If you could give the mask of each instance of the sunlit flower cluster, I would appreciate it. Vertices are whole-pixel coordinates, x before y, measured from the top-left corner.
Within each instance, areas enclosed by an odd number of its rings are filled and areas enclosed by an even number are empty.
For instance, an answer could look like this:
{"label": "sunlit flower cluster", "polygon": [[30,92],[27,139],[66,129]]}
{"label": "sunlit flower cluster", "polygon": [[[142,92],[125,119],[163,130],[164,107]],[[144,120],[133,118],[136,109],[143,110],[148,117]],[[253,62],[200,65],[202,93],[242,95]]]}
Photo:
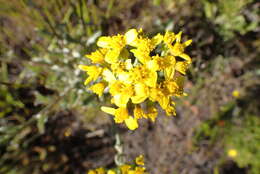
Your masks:
{"label": "sunlit flower cluster", "polygon": [[177,34],[167,31],[164,35],[158,34],[151,38],[145,37],[142,30],[131,29],[123,35],[119,35],[104,37],[100,37],[97,42],[98,49],[85,57],[91,60],[92,65],[79,65],[79,68],[87,73],[88,76],[84,84],[90,86],[89,89],[101,97],[107,90],[111,97],[111,103],[117,107],[101,107],[102,111],[107,113],[113,115],[116,123],[125,123],[128,128],[132,130],[138,128],[138,120],[143,118],[155,121],[158,114],[156,103],[158,103],[167,115],[176,115],[174,105],[176,104],[172,101],[172,97],[177,97],[185,95],[183,88],[184,78],[187,69],[191,63],[191,58],[184,52],[186,47],[190,45],[192,40],[181,42],[182,31]]}
{"label": "sunlit flower cluster", "polygon": [[146,172],[146,168],[144,166],[144,159],[143,155],[141,155],[135,159],[135,164],[129,165],[130,164],[125,164],[121,165],[114,169],[111,169],[107,170],[104,168],[99,168],[92,170],[90,170],[86,173],[89,174],[148,174],[150,173]]}

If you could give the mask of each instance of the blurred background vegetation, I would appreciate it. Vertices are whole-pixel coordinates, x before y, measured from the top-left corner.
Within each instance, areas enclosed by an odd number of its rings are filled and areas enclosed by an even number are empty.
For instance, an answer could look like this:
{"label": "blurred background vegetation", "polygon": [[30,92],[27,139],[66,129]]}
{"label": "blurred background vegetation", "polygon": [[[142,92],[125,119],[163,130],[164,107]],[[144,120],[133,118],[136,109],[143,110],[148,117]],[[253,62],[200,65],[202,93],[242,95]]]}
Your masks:
{"label": "blurred background vegetation", "polygon": [[[260,4],[257,0],[176,0],[86,0],[0,0],[0,173],[7,174],[43,173],[80,174],[85,173],[88,169],[101,166],[110,167],[115,166],[113,157],[116,153],[113,123],[108,116],[99,111],[100,106],[106,102],[105,98],[101,99],[86,91],[83,82],[85,75],[76,68],[78,64],[87,63],[84,55],[94,50],[96,39],[102,35],[111,35],[123,32],[130,28],[141,28],[150,35],[167,30],[177,32],[182,30],[187,39],[193,39],[193,45],[186,51],[193,59],[193,64],[188,74],[185,89],[189,96],[177,100],[177,117],[160,117],[155,124],[148,122],[141,122],[142,126],[135,132],[130,132],[122,126],[118,128],[124,142],[124,152],[128,159],[132,159],[141,153],[146,157],[147,168],[151,173],[214,174],[260,174],[260,102],[258,98],[260,94],[260,28],[259,24]],[[238,154],[233,157],[228,156],[229,150],[235,150]]]}

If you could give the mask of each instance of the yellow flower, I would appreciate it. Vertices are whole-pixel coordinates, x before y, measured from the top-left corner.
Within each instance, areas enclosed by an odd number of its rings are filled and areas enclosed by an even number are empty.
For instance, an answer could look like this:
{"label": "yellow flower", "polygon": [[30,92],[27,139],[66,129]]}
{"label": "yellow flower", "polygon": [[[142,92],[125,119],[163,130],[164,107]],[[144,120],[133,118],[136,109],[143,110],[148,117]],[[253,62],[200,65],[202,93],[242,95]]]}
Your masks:
{"label": "yellow flower", "polygon": [[[150,119],[154,122],[158,114],[155,104],[159,104],[161,108],[165,111],[167,115],[175,115],[175,104],[172,100],[173,97],[178,97],[186,95],[183,90],[186,71],[191,63],[191,59],[185,52],[185,48],[191,44],[192,40],[181,42],[182,31],[177,34],[167,31],[164,35],[158,34],[151,38],[146,37],[142,32],[142,30],[130,29],[124,35],[106,36],[100,37],[97,42],[98,49],[92,53],[85,56],[91,60],[91,65],[80,65],[79,68],[89,74],[85,81],[85,86],[91,82],[94,84],[89,89],[101,97],[107,85],[110,96],[110,102],[116,105],[117,108],[104,107],[100,108],[105,112],[114,115],[114,119],[116,123],[125,123],[128,128],[134,131],[138,126],[138,118]],[[135,170],[129,170],[128,173],[139,173]],[[185,59],[181,61],[175,57],[180,57]],[[144,110],[139,106],[144,105]],[[129,113],[134,114],[129,116]]]}
{"label": "yellow flower", "polygon": [[151,58],[149,54],[150,54],[150,51],[146,51],[139,49],[134,49],[130,50],[139,61],[144,64],[150,60],[151,60]]}
{"label": "yellow flower", "polygon": [[138,165],[144,165],[144,156],[143,155],[139,155],[135,160],[135,163]]}
{"label": "yellow flower", "polygon": [[138,128],[138,124],[137,119],[130,116],[130,118],[129,116],[126,120],[125,118],[125,123],[127,127],[131,130],[136,130],[134,129]]}
{"label": "yellow flower", "polygon": [[95,170],[89,170],[87,174],[97,174]]}
{"label": "yellow flower", "polygon": [[164,83],[164,84],[168,90],[170,92],[168,93],[175,94],[179,87],[177,83],[173,80],[166,80]]}
{"label": "yellow flower", "polygon": [[239,98],[240,96],[240,92],[238,90],[234,90],[232,93],[233,97],[235,98]]}
{"label": "yellow flower", "polygon": [[134,90],[132,86],[133,85],[125,84],[119,81],[115,81],[114,83],[111,83],[109,87],[110,89],[109,91],[110,93],[113,97],[114,103],[119,107],[126,107],[127,104],[129,100],[133,95],[134,94]]}
{"label": "yellow flower", "polygon": [[118,60],[118,56],[119,58],[120,52],[122,50],[118,49],[111,49],[113,50],[109,50],[106,55],[105,57],[105,61],[111,64],[116,63]]}
{"label": "yellow flower", "polygon": [[143,167],[135,167],[135,174],[144,174],[145,172],[145,168]]}
{"label": "yellow flower", "polygon": [[143,155],[139,155],[135,160],[135,164],[130,164],[132,165],[126,164],[124,164],[117,167],[113,169],[105,169],[101,167],[94,170],[89,170],[88,174],[106,174],[104,173],[110,174],[114,174],[118,173],[123,174],[148,174],[150,173],[146,172],[146,168],[144,166],[144,157]]}
{"label": "yellow flower", "polygon": [[160,34],[157,34],[157,35],[153,37],[151,41],[152,41],[152,45],[156,46],[160,44],[163,40],[164,37]]}
{"label": "yellow flower", "polygon": [[156,87],[154,88],[150,88],[150,93],[149,91],[150,96],[149,94],[149,99],[154,102],[158,100],[161,96],[163,96],[162,90],[160,88]]}
{"label": "yellow flower", "polygon": [[176,63],[175,68],[177,71],[185,75],[186,73],[187,68],[188,70],[189,64],[189,63],[185,61],[180,61]]}
{"label": "yellow flower", "polygon": [[97,50],[97,51],[90,53],[92,54],[85,55],[85,57],[89,58],[93,63],[97,63],[102,64],[104,63],[105,56],[108,50],[104,48],[100,49]]}
{"label": "yellow flower", "polygon": [[167,116],[173,116],[171,115],[176,116],[176,112],[174,107],[173,106],[175,105],[174,102],[171,102],[170,105],[169,103],[165,109],[165,113],[166,111]]}
{"label": "yellow flower", "polygon": [[134,89],[135,93],[133,97],[131,97],[132,102],[136,104],[143,102],[149,95],[149,90],[148,86],[144,85],[146,84],[141,83],[137,83],[136,85],[135,83]]}
{"label": "yellow flower", "polygon": [[136,119],[140,119],[144,117],[144,115],[145,115],[143,111],[139,105],[135,105],[134,112],[134,116]]}
{"label": "yellow flower", "polygon": [[111,64],[111,70],[112,70],[114,74],[118,74],[119,75],[123,72],[124,72],[125,67],[125,63],[123,62],[118,62]]}
{"label": "yellow flower", "polygon": [[126,93],[119,93],[113,96],[113,97],[115,105],[117,105],[119,107],[126,107],[129,100],[131,96],[132,95],[130,95]]}
{"label": "yellow flower", "polygon": [[91,90],[100,97],[101,97],[106,86],[104,83],[98,83],[94,85],[89,88]]}
{"label": "yellow flower", "polygon": [[84,84],[87,85],[89,82],[97,80],[101,73],[102,73],[102,69],[101,67],[93,66],[79,65],[79,69],[84,70],[82,71],[86,71],[86,73],[90,76],[85,80]]}
{"label": "yellow flower", "polygon": [[130,165],[124,164],[125,165],[121,165],[120,168],[122,174],[128,174],[128,172],[131,167]]}
{"label": "yellow flower", "polygon": [[164,36],[163,35],[163,40],[167,45],[171,45],[176,38],[175,39],[175,34],[173,32],[167,31],[166,32]]}
{"label": "yellow flower", "polygon": [[118,34],[118,35],[110,37],[109,36],[107,37],[103,36],[98,39],[97,44],[99,47],[103,48],[116,49],[120,49],[120,50],[124,47],[126,43],[125,42],[124,36]]}
{"label": "yellow flower", "polygon": [[236,149],[229,149],[228,152],[228,156],[232,158],[235,158],[236,157],[238,153],[237,153]]}
{"label": "yellow flower", "polygon": [[105,106],[101,107],[101,109],[102,111],[115,116],[114,119],[116,123],[122,123],[127,119],[129,118],[128,111],[126,108],[120,108],[116,109],[109,107],[103,107]]}
{"label": "yellow flower", "polygon": [[177,75],[179,76],[174,77],[174,80],[178,86],[178,88],[176,90],[174,95],[180,97],[178,96],[182,96],[185,95],[183,96],[187,95],[183,92],[184,85],[185,77],[181,75]]}
{"label": "yellow flower", "polygon": [[134,170],[130,170],[129,169],[128,174],[136,174],[136,171]]}
{"label": "yellow flower", "polygon": [[108,170],[107,174],[115,174],[117,173],[113,170]]}
{"label": "yellow flower", "polygon": [[154,49],[156,45],[154,45],[152,41],[150,39],[146,38],[141,38],[143,39],[138,39],[138,41],[136,45],[137,48],[135,49],[130,50],[139,61],[143,64],[144,64],[151,59],[150,54],[150,52]]}
{"label": "yellow flower", "polygon": [[133,84],[134,78],[134,77],[131,73],[125,71],[121,72],[120,74],[118,74],[117,78],[118,76],[119,81],[123,82],[124,84],[128,84],[129,85]]}
{"label": "yellow flower", "polygon": [[156,56],[152,56],[152,60],[151,60],[146,63],[146,67],[151,70],[154,71],[163,70],[170,67],[174,66],[176,61],[175,62],[175,58],[173,56],[169,56],[161,57],[157,55]]}
{"label": "yellow flower", "polygon": [[154,122],[158,114],[158,112],[156,108],[154,107],[149,107],[148,110],[147,114],[146,114],[148,118],[149,118]]}
{"label": "yellow flower", "polygon": [[105,56],[105,61],[108,63],[112,64],[117,62],[121,51],[125,46],[126,45],[124,37],[125,36],[119,35],[115,36],[109,37],[104,37],[104,36],[99,38],[97,44],[99,47],[103,48],[107,48],[108,50]]}
{"label": "yellow flower", "polygon": [[109,69],[105,68],[103,71],[102,75],[104,80],[108,82],[109,83],[114,83],[112,82],[116,81],[116,79],[114,75]]}
{"label": "yellow flower", "polygon": [[152,71],[147,68],[143,66],[138,66],[134,68],[133,68],[132,72],[132,76],[135,77],[135,82],[138,83],[143,83],[150,87],[155,87],[157,82],[157,73],[156,71]]}
{"label": "yellow flower", "polygon": [[138,38],[138,33],[136,29],[131,29],[125,33],[125,36],[126,44],[133,46],[135,46],[137,43],[136,42]]}
{"label": "yellow flower", "polygon": [[96,169],[97,174],[105,174],[105,169],[101,167]]}
{"label": "yellow flower", "polygon": [[176,61],[175,57],[170,55],[171,56],[167,56],[165,57],[167,64],[168,62],[168,66],[165,66],[164,71],[164,75],[166,80],[171,79],[174,77],[175,73],[175,69]]}
{"label": "yellow flower", "polygon": [[184,53],[185,48],[191,44],[192,42],[192,40],[189,40],[183,43],[179,43],[181,42],[181,38],[182,32],[179,32],[175,37],[176,41],[177,42],[173,45],[168,42],[167,45],[170,49],[170,51],[173,55],[174,56],[178,56],[184,59],[189,63],[191,63],[191,59],[188,55]]}

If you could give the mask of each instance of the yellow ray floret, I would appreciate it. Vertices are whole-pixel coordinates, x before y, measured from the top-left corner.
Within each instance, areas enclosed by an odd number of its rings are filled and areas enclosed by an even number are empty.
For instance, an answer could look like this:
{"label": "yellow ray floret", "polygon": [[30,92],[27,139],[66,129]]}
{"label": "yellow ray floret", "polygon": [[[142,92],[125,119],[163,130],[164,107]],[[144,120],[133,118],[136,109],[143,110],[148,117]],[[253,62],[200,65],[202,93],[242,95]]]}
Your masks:
{"label": "yellow ray floret", "polygon": [[83,65],[79,65],[79,69],[84,70],[82,71],[86,71],[86,73],[90,76],[85,80],[84,84],[87,85],[89,82],[97,80],[99,76],[102,72],[102,68],[95,66],[89,66]]}
{"label": "yellow ray floret", "polygon": [[136,164],[139,165],[144,165],[144,157],[145,156],[142,155],[138,156],[135,160]]}
{"label": "yellow ray floret", "polygon": [[89,89],[99,96],[100,97],[101,97],[106,86],[105,83],[98,83],[94,85],[89,88]]}

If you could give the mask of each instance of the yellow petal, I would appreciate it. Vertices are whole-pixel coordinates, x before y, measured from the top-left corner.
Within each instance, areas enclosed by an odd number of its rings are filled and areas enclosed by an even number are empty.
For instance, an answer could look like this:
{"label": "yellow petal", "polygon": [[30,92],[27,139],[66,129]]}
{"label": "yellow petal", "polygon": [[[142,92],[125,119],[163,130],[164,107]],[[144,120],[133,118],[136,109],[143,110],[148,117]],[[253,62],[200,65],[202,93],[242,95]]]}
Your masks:
{"label": "yellow petal", "polygon": [[109,69],[105,69],[102,74],[103,75],[103,79],[109,83],[111,83],[115,81],[116,81],[116,79],[114,75]]}
{"label": "yellow petal", "polygon": [[137,166],[136,168],[135,166],[135,174],[145,174],[146,172],[145,171],[145,167],[141,167]]}
{"label": "yellow petal", "polygon": [[157,75],[156,71],[150,71],[149,73],[149,77],[146,79],[145,84],[150,87],[156,87],[157,81]]}
{"label": "yellow petal", "polygon": [[78,65],[78,68],[83,71],[88,71],[89,66],[85,65]]}
{"label": "yellow petal", "polygon": [[141,50],[137,49],[131,49],[130,52],[132,52],[137,59],[143,64],[147,64],[145,63],[147,62],[152,58],[149,56],[149,52],[145,52]]}
{"label": "yellow petal", "polygon": [[100,63],[100,64],[104,63],[104,59],[107,52],[107,49],[103,48],[102,49],[98,49],[97,51],[90,53],[92,54],[85,55],[85,57],[89,59],[94,63]]}
{"label": "yellow petal", "polygon": [[141,103],[146,100],[147,96],[135,96],[131,98],[132,102],[132,103],[137,104]]}
{"label": "yellow petal", "polygon": [[89,169],[88,174],[97,174],[95,170],[90,170]]}
{"label": "yellow petal", "polygon": [[157,100],[162,108],[165,109],[168,107],[169,103],[170,102],[168,97],[164,96],[162,96],[162,97],[157,99]]}
{"label": "yellow petal", "polygon": [[179,43],[181,42],[181,38],[182,32],[181,30],[176,36],[176,42]]}
{"label": "yellow petal", "polygon": [[166,31],[165,36],[164,34],[163,40],[167,45],[171,45],[172,43],[175,39],[175,34],[172,32]]}
{"label": "yellow petal", "polygon": [[100,95],[102,95],[105,88],[105,84],[103,83],[98,83],[94,85],[89,88],[91,90],[100,97],[102,96]]}
{"label": "yellow petal", "polygon": [[138,33],[136,29],[131,29],[125,33],[126,44],[134,46],[135,44],[135,42],[138,36]]}
{"label": "yellow petal", "polygon": [[130,170],[129,169],[128,174],[136,174],[136,171],[134,170]]}
{"label": "yellow petal", "polygon": [[122,107],[123,108],[120,108],[116,109],[115,115],[114,119],[116,123],[122,123],[127,119],[129,118],[128,110],[127,109]]}
{"label": "yellow petal", "polygon": [[151,60],[146,63],[147,68],[153,71],[155,71],[159,70],[160,67],[159,66],[158,62],[155,60]]}
{"label": "yellow petal", "polygon": [[170,93],[173,94],[177,91],[179,87],[175,81],[173,80],[166,80],[165,83],[164,83]]}
{"label": "yellow petal", "polygon": [[113,64],[111,63],[116,63],[118,61],[118,57],[120,53],[120,50],[116,49],[111,49],[113,50],[109,50],[105,56],[105,61],[108,63]]}
{"label": "yellow petal", "polygon": [[97,42],[97,45],[100,47],[105,48],[109,48],[109,44],[111,41],[110,37],[108,37],[102,36],[104,37],[100,37]]}
{"label": "yellow petal", "polygon": [[105,174],[105,169],[101,167],[96,169],[97,174]]}
{"label": "yellow petal", "polygon": [[103,69],[101,67],[93,66],[80,65],[78,66],[81,70],[86,71],[89,76],[85,81],[84,84],[87,85],[90,81],[94,81],[97,80]]}
{"label": "yellow petal", "polygon": [[128,174],[128,172],[131,167],[130,165],[125,164],[118,167],[120,168],[122,174]]}
{"label": "yellow petal", "polygon": [[134,88],[135,92],[135,96],[134,96],[131,98],[132,102],[136,104],[139,103],[143,102],[148,96],[149,94],[149,89],[146,85],[142,83],[139,83],[135,85]]}
{"label": "yellow petal", "polygon": [[124,83],[127,84],[132,84],[133,78],[132,78],[130,73],[126,72],[120,72],[122,73],[118,74],[118,79]]}
{"label": "yellow petal", "polygon": [[136,130],[134,129],[138,128],[138,124],[137,119],[134,118],[130,116],[129,118],[125,120],[125,123],[127,127],[131,130]]}
{"label": "yellow petal", "polygon": [[101,109],[103,112],[113,115],[115,115],[116,109],[109,107],[102,106]]}
{"label": "yellow petal", "polygon": [[164,71],[164,75],[166,80],[169,80],[173,78],[175,73],[175,67],[173,66],[169,67],[167,67]]}
{"label": "yellow petal", "polygon": [[184,53],[183,53],[179,55],[181,57],[186,60],[188,61],[186,62],[190,64],[192,62],[190,56]]}
{"label": "yellow petal", "polygon": [[177,62],[175,66],[175,69],[181,73],[185,75],[186,74],[186,70],[187,70],[189,65],[186,61],[184,62]]}
{"label": "yellow petal", "polygon": [[112,170],[108,170],[107,174],[116,174],[116,172]]}
{"label": "yellow petal", "polygon": [[120,94],[116,94],[114,97],[114,101],[115,105],[117,105],[119,107],[126,107],[127,104],[130,98],[131,97],[127,94],[119,93]]}
{"label": "yellow petal", "polygon": [[176,43],[172,46],[170,48],[171,53],[175,56],[181,56],[179,55],[183,54],[185,48],[183,44],[176,42],[178,43]]}
{"label": "yellow petal", "polygon": [[185,47],[189,46],[192,42],[192,40],[189,40],[183,43],[185,46]]}
{"label": "yellow petal", "polygon": [[160,34],[158,34],[152,38],[152,42],[154,46],[156,46],[162,42],[163,38],[164,37]]}
{"label": "yellow petal", "polygon": [[92,80],[92,77],[88,77],[84,82],[84,86],[85,85],[89,84]]}

